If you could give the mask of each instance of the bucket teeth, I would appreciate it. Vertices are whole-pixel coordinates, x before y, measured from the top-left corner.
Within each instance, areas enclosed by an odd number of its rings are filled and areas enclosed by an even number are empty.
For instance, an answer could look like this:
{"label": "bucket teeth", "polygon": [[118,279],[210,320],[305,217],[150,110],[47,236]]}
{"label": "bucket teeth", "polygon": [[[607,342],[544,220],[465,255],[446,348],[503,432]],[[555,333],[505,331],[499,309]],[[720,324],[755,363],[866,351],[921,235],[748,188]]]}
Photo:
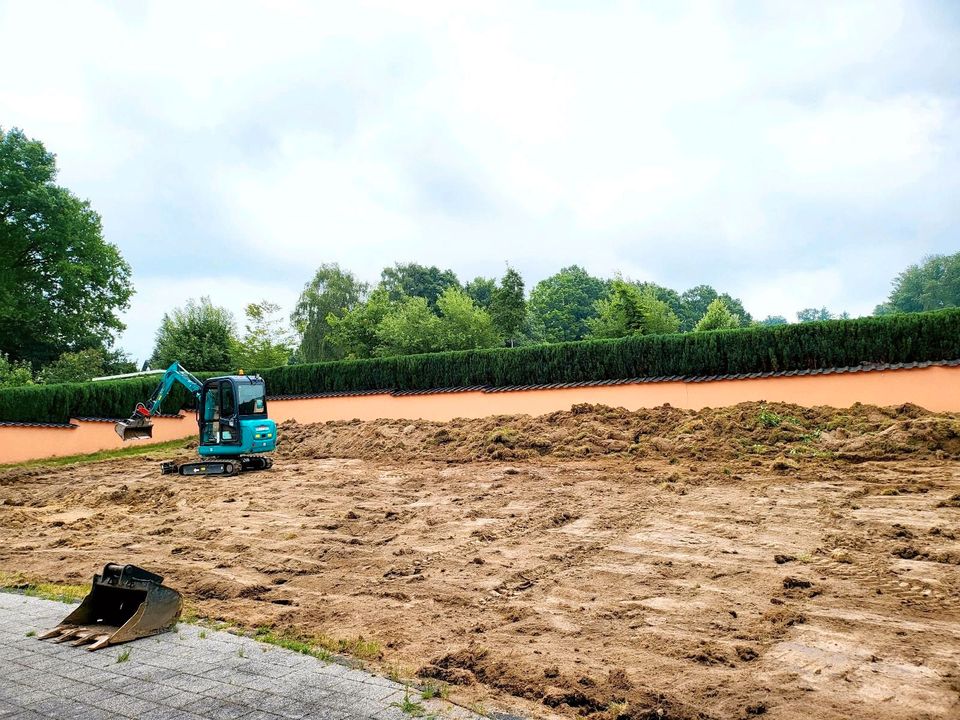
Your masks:
{"label": "bucket teeth", "polygon": [[65,625],[61,625],[54,628],[44,632],[37,637],[41,640],[52,638],[60,635],[60,634],[69,630],[75,626]]}
{"label": "bucket teeth", "polygon": [[103,634],[98,636],[93,643],[86,648],[90,651],[95,651],[104,647],[108,645],[110,641],[111,636],[107,634]]}
{"label": "bucket teeth", "polygon": [[70,644],[73,646],[80,646],[91,642],[101,634],[96,631],[85,631],[85,632],[78,633]]}
{"label": "bucket teeth", "polygon": [[82,628],[73,627],[69,627],[62,632],[59,636],[52,639],[56,643],[62,643],[74,638],[82,632]]}

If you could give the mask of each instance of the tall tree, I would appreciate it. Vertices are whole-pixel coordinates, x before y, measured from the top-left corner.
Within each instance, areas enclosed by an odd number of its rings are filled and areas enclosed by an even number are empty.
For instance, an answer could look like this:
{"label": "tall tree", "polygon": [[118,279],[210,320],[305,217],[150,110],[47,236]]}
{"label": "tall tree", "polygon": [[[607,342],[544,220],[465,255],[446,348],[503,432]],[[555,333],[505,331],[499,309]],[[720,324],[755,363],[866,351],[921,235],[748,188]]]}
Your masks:
{"label": "tall tree", "polygon": [[597,316],[587,320],[590,330],[590,338],[616,338],[639,334],[661,334],[678,332],[680,321],[667,303],[657,298],[651,288],[641,289],[636,285],[617,278],[611,282],[611,288],[609,296],[596,302]]}
{"label": "tall tree", "polygon": [[443,350],[464,350],[498,346],[502,344],[503,338],[497,329],[489,313],[476,305],[466,293],[456,288],[448,287],[437,300],[437,307],[440,314],[439,333]]}
{"label": "tall tree", "polygon": [[17,360],[28,360],[35,366],[49,363],[65,352],[112,345],[114,335],[125,328],[117,313],[128,307],[131,294],[130,269],[115,246],[103,240],[100,216],[68,190],[55,184],[56,174],[55,156],[46,150],[41,142],[28,139],[20,129],[0,130],[0,304],[0,351]]}
{"label": "tall tree", "polygon": [[651,282],[640,282],[635,284],[641,291],[648,292],[653,295],[656,299],[667,304],[672,312],[680,319],[683,315],[683,304],[680,293],[670,288]]}
{"label": "tall tree", "polygon": [[414,263],[397,263],[393,267],[385,268],[381,274],[381,285],[388,293],[390,300],[395,301],[405,297],[423,297],[431,308],[435,308],[437,300],[444,290],[450,287],[460,287],[459,280],[452,270],[441,270],[435,266],[428,267]]}
{"label": "tall tree", "polygon": [[890,295],[886,303],[877,306],[874,313],[878,315],[899,312],[920,312],[960,306],[960,252],[950,255],[935,255],[925,258],[922,263],[910,265],[895,278]]}
{"label": "tall tree", "polygon": [[314,362],[343,358],[343,351],[329,340],[332,329],[330,318],[340,318],[361,304],[368,291],[368,285],[357,280],[353,273],[343,270],[335,263],[321,265],[306,285],[291,316],[292,321],[301,338],[297,359],[303,362]]}
{"label": "tall tree", "polygon": [[496,282],[493,278],[487,278],[478,276],[464,285],[464,290],[469,297],[475,302],[478,307],[485,310],[489,310],[493,299],[494,293],[497,287]]}
{"label": "tall tree", "polygon": [[376,288],[366,301],[350,309],[340,317],[332,313],[327,316],[327,322],[331,328],[327,340],[340,357],[351,359],[372,357],[377,354],[380,341],[377,331],[380,324],[390,311],[392,306],[387,293],[383,288]]}
{"label": "tall tree", "polygon": [[582,339],[588,332],[587,320],[596,314],[595,303],[606,295],[608,287],[606,282],[590,275],[583,269],[575,265],[561,269],[558,273],[539,282],[532,290],[529,302],[529,306],[534,323],[542,327],[544,339],[549,342],[556,342]]}
{"label": "tall tree", "polygon": [[395,302],[376,328],[375,332],[379,343],[373,352],[377,355],[385,357],[390,356],[436,352],[445,349],[440,329],[441,323],[440,319],[431,309],[425,297],[414,296],[403,298]]}
{"label": "tall tree", "polygon": [[525,299],[525,289],[522,277],[516,270],[508,266],[506,271],[498,286],[494,290],[489,308],[490,314],[495,328],[512,348],[515,345],[522,331],[527,314],[527,305]]}
{"label": "tall tree", "polygon": [[768,315],[767,317],[757,323],[762,326],[769,327],[784,325],[788,324],[787,320],[784,316],[776,315]]}
{"label": "tall tree", "polygon": [[286,365],[292,353],[294,341],[284,322],[279,316],[280,305],[264,300],[259,303],[248,304],[245,309],[246,320],[245,333],[236,346],[235,362],[240,368],[261,369]]}
{"label": "tall tree", "polygon": [[729,309],[723,299],[718,297],[710,303],[706,311],[694,328],[695,332],[723,329],[730,329],[740,327],[741,323],[741,318]]}
{"label": "tall tree", "polygon": [[825,307],[820,308],[808,308],[800,310],[796,313],[797,321],[801,323],[829,320],[834,319],[834,315]]}
{"label": "tall tree", "polygon": [[744,325],[752,322],[752,317],[745,309],[741,301],[725,293],[719,293],[712,287],[708,285],[698,285],[684,292],[681,296],[681,331],[689,331],[693,329],[706,312],[710,304],[718,298],[722,300],[729,311],[737,316]]}
{"label": "tall tree", "polygon": [[189,371],[224,371],[233,369],[237,341],[234,319],[230,312],[222,307],[214,306],[208,297],[201,297],[199,301],[189,299],[184,308],[177,308],[164,316],[157,332],[155,346],[151,360],[152,367],[165,368],[175,361],[181,362]]}

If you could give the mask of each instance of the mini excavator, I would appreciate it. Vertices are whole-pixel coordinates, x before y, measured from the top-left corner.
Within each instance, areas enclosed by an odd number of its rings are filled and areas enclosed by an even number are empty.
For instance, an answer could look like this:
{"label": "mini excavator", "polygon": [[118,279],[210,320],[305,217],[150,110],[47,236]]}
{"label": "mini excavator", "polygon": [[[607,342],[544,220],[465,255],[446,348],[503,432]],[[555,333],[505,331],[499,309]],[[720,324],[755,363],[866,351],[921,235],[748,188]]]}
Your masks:
{"label": "mini excavator", "polygon": [[168,461],[160,465],[162,474],[199,475],[233,475],[243,471],[263,470],[272,467],[272,459],[258,456],[276,449],[276,423],[267,417],[265,382],[258,376],[236,375],[216,377],[202,382],[175,361],[165,372],[158,386],[146,403],[138,403],[131,417],[116,424],[115,429],[122,440],[151,439],[153,424],[151,418],[159,412],[161,404],[176,383],[182,384],[196,400],[199,431],[199,451],[202,461],[179,464]]}

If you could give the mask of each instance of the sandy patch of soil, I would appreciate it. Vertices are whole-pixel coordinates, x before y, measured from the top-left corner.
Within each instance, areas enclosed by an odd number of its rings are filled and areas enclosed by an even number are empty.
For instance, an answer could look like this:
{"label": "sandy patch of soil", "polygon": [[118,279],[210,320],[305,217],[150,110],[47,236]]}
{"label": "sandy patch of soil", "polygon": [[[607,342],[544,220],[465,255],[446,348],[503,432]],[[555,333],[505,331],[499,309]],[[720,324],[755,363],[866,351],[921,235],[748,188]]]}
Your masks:
{"label": "sandy patch of soil", "polygon": [[125,459],[65,468],[0,471],[0,569],[51,581],[83,583],[107,561],[133,562],[159,572],[210,617],[338,638],[376,640],[383,650],[378,665],[453,683],[453,699],[540,717],[649,718],[946,718],[960,715],[960,421],[956,415],[930,414],[917,407],[832,409],[749,404],[698,413],[668,408],[636,412],[585,405],[567,413],[434,423],[402,421],[283,426],[275,467],[270,471],[208,481],[160,475],[154,458]]}

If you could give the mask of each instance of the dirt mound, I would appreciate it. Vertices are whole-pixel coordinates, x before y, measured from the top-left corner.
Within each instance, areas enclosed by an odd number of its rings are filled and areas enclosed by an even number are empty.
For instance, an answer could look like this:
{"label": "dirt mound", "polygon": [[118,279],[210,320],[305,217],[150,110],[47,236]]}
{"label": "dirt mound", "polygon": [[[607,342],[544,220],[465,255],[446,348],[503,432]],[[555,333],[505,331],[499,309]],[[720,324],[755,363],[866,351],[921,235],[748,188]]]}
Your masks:
{"label": "dirt mound", "polygon": [[[797,459],[889,460],[907,456],[960,458],[960,420],[955,414],[932,414],[912,404],[893,409],[859,405],[843,410],[825,407],[809,408],[786,404],[744,403],[733,407],[692,411],[665,406],[635,411],[587,404],[540,416],[501,416],[478,419],[456,419],[446,423],[407,420],[339,421],[307,425],[290,422],[281,425],[279,456],[292,458],[423,459],[456,462],[519,460],[548,456],[562,460],[609,456],[640,459],[649,456],[682,459],[730,459],[748,456]],[[790,464],[781,462],[780,470],[789,471]]]}

